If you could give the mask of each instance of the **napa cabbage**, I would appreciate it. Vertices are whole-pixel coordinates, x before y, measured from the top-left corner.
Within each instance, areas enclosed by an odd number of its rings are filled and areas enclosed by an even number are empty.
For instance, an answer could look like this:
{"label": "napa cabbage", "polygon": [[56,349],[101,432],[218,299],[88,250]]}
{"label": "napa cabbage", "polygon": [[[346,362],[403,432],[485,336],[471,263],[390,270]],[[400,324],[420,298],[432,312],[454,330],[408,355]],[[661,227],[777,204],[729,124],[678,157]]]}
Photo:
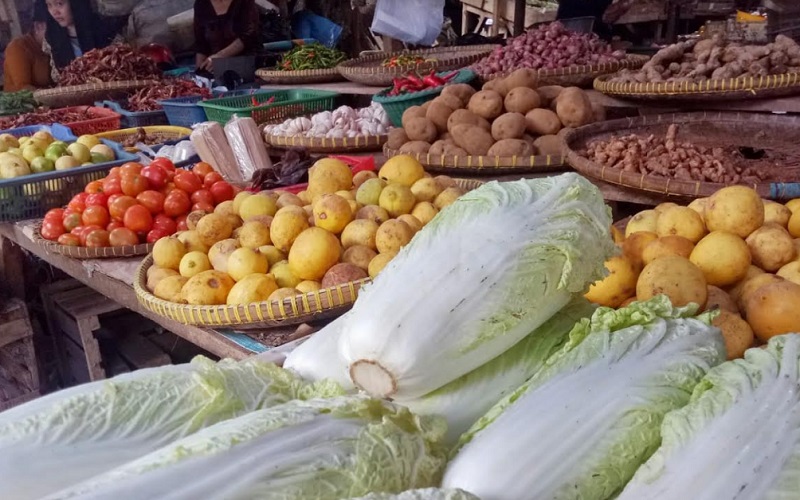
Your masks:
{"label": "napa cabbage", "polygon": [[481,500],[475,496],[462,490],[454,489],[424,488],[426,489],[409,490],[398,494],[384,493],[372,493],[368,495],[350,500]]}
{"label": "napa cabbage", "polygon": [[354,390],[355,388],[347,373],[347,369],[338,349],[342,329],[347,313],[330,323],[312,335],[288,354],[283,364],[284,368],[295,372],[305,379],[313,381],[321,381],[327,379],[337,382],[346,390]]}

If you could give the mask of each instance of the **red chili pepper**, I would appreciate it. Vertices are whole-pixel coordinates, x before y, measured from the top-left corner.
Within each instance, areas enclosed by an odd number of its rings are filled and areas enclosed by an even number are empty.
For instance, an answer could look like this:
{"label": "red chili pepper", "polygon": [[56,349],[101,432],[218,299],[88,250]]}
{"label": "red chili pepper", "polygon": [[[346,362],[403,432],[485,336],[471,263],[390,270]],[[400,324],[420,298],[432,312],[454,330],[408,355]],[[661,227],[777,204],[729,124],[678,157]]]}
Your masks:
{"label": "red chili pepper", "polygon": [[420,89],[425,88],[425,84],[422,79],[418,76],[412,73],[411,73],[407,76],[407,80],[408,80],[410,84],[414,86],[414,88]]}
{"label": "red chili pepper", "polygon": [[430,71],[432,72],[424,78],[423,81],[427,86],[433,88],[438,87],[443,85],[447,82],[436,75],[434,71]]}
{"label": "red chili pepper", "polygon": [[256,98],[254,97],[255,96],[251,97],[251,102],[253,107],[258,107],[259,105],[259,104]]}
{"label": "red chili pepper", "polygon": [[275,96],[271,96],[266,102],[265,104],[270,104],[274,103],[275,99]]}
{"label": "red chili pepper", "polygon": [[458,75],[458,71],[454,71],[443,77],[441,78],[446,82],[448,82]]}

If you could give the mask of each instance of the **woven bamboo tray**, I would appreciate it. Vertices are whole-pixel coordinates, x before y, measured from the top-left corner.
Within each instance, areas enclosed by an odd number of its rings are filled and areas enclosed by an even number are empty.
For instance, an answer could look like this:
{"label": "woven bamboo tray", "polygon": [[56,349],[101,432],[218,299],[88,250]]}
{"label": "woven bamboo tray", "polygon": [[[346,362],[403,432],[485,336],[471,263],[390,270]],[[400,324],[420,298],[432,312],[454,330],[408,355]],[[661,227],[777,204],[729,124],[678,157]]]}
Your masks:
{"label": "woven bamboo tray", "polygon": [[43,238],[40,233],[41,222],[38,222],[34,227],[33,241],[43,247],[49,252],[55,253],[76,259],[92,259],[121,258],[146,255],[152,251],[153,244],[142,244],[130,246],[108,247],[91,247],[71,246],[61,245],[57,243]]}
{"label": "woven bamboo tray", "polygon": [[[735,146],[759,150],[796,151],[800,140],[800,117],[760,114],[717,112],[697,112],[645,116],[597,123],[569,131],[564,138],[568,163],[581,174],[635,190],[686,198],[696,198],[709,196],[726,185],[722,183],[691,181],[624,171],[620,169],[602,166],[579,154],[589,142],[633,133],[645,136],[651,134],[664,135],[670,124],[679,124],[679,138],[704,146],[718,146],[734,142]],[[800,197],[800,182],[765,182],[750,185],[762,198],[780,200]],[[786,164],[789,175],[797,172],[796,178],[800,178],[800,165]]]}
{"label": "woven bamboo tray", "polygon": [[[472,156],[434,155],[416,153],[409,156],[415,157],[427,170],[432,172],[445,173],[457,175],[503,175],[521,173],[556,172],[565,170],[567,164],[564,156],[530,156],[526,157]],[[392,149],[385,145],[383,151],[387,158],[401,154],[398,150]]]}
{"label": "woven bamboo tray", "polygon": [[[154,296],[146,287],[147,271],[153,264],[153,255],[148,255],[138,267],[134,280],[134,289],[140,303],[147,309],[157,314],[184,324],[212,327],[230,326],[243,330],[268,328],[302,323],[339,316],[351,308],[357,298],[359,289],[372,281],[368,278],[288,298],[281,301],[267,301],[243,305],[196,306],[165,301]],[[482,181],[465,179],[456,179],[457,185],[468,191],[483,185]]]}
{"label": "woven bamboo tray", "polygon": [[263,68],[256,71],[256,76],[269,84],[303,85],[304,84],[337,82],[345,79],[335,67],[333,68],[308,70],[286,71],[275,70]]}
{"label": "woven bamboo tray", "polygon": [[[393,78],[406,76],[410,71],[416,71],[423,74],[433,71],[439,72],[460,69],[470,65],[489,54],[497,46],[493,45],[477,45],[428,49],[401,52],[372,54],[338,64],[337,69],[344,78],[354,82],[372,86],[388,86],[392,84]],[[417,64],[393,67],[384,67],[380,65],[385,59],[399,55],[415,55],[436,60]]]}
{"label": "woven bamboo tray", "polygon": [[299,147],[304,148],[310,152],[328,154],[380,151],[388,139],[388,135],[359,136],[352,138],[323,138],[313,137],[265,135],[265,140],[270,147],[281,149]]}
{"label": "woven bamboo tray", "polygon": [[[591,87],[596,78],[605,75],[609,75],[623,69],[636,69],[640,68],[649,60],[649,56],[635,55],[632,54],[627,56],[625,60],[595,65],[572,66],[563,68],[551,69],[541,69],[537,71],[539,82],[539,86],[554,85],[558,85],[566,87],[572,86],[586,88]],[[485,82],[498,78],[507,76],[507,74],[497,74],[481,79]]]}
{"label": "woven bamboo tray", "polygon": [[132,92],[140,88],[158,84],[156,80],[133,80],[129,81],[122,81],[59,87],[34,91],[34,98],[42,104],[51,107],[64,107],[82,105],[90,105],[98,101],[118,99],[127,97]]}
{"label": "woven bamboo tray", "polygon": [[700,83],[678,82],[648,83],[612,83],[607,81],[613,75],[607,75],[597,78],[594,83],[594,88],[598,91],[611,96],[633,99],[648,100],[678,100],[682,101],[735,100],[756,99],[786,96],[800,93],[800,73],[733,79],[711,79]]}

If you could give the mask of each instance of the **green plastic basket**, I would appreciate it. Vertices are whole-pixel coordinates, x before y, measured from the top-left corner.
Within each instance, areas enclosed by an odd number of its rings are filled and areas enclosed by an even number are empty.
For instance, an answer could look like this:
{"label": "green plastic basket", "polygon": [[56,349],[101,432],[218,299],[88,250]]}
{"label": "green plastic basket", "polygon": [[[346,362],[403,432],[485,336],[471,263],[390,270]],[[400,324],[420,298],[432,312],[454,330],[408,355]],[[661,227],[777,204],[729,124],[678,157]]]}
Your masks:
{"label": "green plastic basket", "polygon": [[[372,100],[379,103],[384,109],[393,125],[396,127],[402,127],[402,114],[409,108],[413,106],[419,106],[437,97],[442,91],[444,86],[427,90],[396,96],[387,96],[387,93],[392,89],[388,88],[375,95]],[[451,80],[451,83],[468,83],[473,80],[476,76],[474,72],[468,69],[459,71],[457,75]],[[437,73],[438,76],[442,77],[451,73],[450,71]]]}
{"label": "green plastic basket", "polygon": [[[278,123],[290,118],[334,109],[336,98],[340,95],[335,92],[300,89],[260,92],[255,94],[220,98],[203,101],[197,103],[206,110],[207,119],[225,124],[235,115],[239,117],[251,117],[257,124]],[[273,96],[274,100],[270,103],[266,104]]]}

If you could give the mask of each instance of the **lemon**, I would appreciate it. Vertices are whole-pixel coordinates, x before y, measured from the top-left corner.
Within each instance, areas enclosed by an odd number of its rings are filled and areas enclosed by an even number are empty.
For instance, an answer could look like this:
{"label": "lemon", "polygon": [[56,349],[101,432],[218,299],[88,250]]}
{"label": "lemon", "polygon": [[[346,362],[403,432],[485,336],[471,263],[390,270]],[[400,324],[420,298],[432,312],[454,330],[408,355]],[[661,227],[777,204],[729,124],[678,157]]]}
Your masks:
{"label": "lemon", "polygon": [[410,155],[398,155],[389,159],[381,168],[378,175],[380,178],[385,180],[389,183],[397,183],[410,188],[412,185],[425,176],[425,172],[421,163]]}
{"label": "lemon", "polygon": [[409,187],[401,184],[388,184],[382,191],[379,200],[379,206],[385,209],[391,217],[397,217],[404,214],[409,214],[416,204],[416,200]]}

